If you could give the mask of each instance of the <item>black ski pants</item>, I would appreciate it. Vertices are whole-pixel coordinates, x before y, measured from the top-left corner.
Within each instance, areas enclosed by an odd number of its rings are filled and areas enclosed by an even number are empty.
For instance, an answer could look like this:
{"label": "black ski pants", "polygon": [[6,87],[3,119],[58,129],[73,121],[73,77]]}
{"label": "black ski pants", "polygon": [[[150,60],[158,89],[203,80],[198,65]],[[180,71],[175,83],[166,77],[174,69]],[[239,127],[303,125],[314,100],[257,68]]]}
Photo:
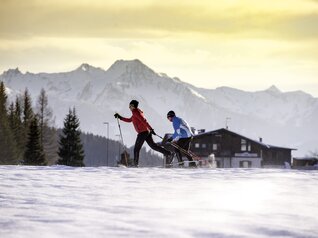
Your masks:
{"label": "black ski pants", "polygon": [[[192,137],[188,137],[190,138],[181,138],[176,142],[175,142],[178,146],[186,151],[189,151],[190,147],[190,143],[192,139]],[[188,154],[182,153],[179,149],[175,148],[176,155],[179,163],[183,162],[182,157],[182,155],[185,155],[188,159],[189,161],[193,161],[192,157]]]}
{"label": "black ski pants", "polygon": [[139,162],[139,156],[141,148],[145,141],[146,141],[149,146],[154,150],[159,152],[165,155],[165,156],[170,154],[170,152],[165,149],[164,148],[157,145],[153,140],[151,132],[145,131],[138,134],[137,137],[134,148],[134,160],[135,166],[137,166]]}

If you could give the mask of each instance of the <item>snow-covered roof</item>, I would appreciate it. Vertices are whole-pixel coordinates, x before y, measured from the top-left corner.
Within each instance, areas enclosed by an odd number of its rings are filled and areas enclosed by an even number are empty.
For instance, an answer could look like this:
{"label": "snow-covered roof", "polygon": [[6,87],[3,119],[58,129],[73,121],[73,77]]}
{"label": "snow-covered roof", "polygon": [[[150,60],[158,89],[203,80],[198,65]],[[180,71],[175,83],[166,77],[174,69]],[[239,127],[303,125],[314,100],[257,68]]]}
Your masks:
{"label": "snow-covered roof", "polygon": [[205,132],[206,133],[201,133],[194,136],[194,137],[198,137],[206,135],[215,134],[216,134],[222,131],[225,132],[229,132],[227,133],[233,134],[248,140],[251,141],[252,141],[260,145],[269,149],[283,149],[296,150],[298,149],[285,147],[270,145],[271,144],[266,144],[257,140],[252,139],[240,134],[229,130],[224,128],[221,128],[216,130]]}

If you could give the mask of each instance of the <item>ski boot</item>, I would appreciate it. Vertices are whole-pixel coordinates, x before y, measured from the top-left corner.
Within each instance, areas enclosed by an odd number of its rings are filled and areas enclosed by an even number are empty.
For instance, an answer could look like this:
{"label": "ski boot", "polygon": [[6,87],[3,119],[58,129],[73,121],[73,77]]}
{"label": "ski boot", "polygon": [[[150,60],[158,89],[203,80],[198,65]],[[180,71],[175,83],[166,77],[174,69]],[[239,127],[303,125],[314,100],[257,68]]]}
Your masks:
{"label": "ski boot", "polygon": [[184,162],[183,161],[179,161],[178,164],[179,169],[180,168],[184,168]]}
{"label": "ski boot", "polygon": [[175,154],[171,153],[165,156],[167,157],[165,157],[166,163],[166,168],[171,168],[172,167],[172,163],[174,155]]}

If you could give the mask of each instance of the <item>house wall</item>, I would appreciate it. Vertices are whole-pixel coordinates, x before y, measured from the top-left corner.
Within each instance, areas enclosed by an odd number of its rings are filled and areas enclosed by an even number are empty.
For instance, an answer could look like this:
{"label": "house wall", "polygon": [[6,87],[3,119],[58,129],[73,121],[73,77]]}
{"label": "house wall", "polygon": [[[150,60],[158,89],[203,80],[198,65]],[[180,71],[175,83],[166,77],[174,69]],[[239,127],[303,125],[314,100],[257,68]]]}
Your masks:
{"label": "house wall", "polygon": [[[236,153],[243,153],[245,152],[255,154],[259,157],[260,155],[260,151],[259,147],[255,146],[255,142],[246,139],[247,146],[246,150],[241,151],[241,137],[233,135],[227,134],[221,134],[215,135],[207,134],[199,137],[194,138],[191,144],[191,150],[197,154],[202,157],[206,157],[210,154],[214,153],[216,157],[234,157]],[[216,151],[213,147],[213,144],[215,144],[217,148]],[[195,146],[199,144],[199,147]]]}
{"label": "house wall", "polygon": [[261,168],[261,158],[253,158],[249,157],[243,158],[245,157],[216,157],[215,159],[219,168],[242,168],[240,162],[247,161],[251,162],[250,163],[250,168]]}
{"label": "house wall", "polygon": [[273,148],[275,149],[264,149],[263,152],[263,166],[268,166],[275,165],[277,166],[284,165],[285,162],[289,162],[287,163],[291,164],[291,150],[289,149],[277,149]]}
{"label": "house wall", "polygon": [[256,158],[244,157],[246,158],[242,157],[235,157],[233,158],[232,159],[232,168],[239,168],[241,167],[240,162],[246,161],[250,161],[251,165],[249,166],[252,168],[261,168],[261,158]]}
{"label": "house wall", "polygon": [[[252,167],[283,166],[285,162],[291,163],[291,149],[279,148],[268,148],[263,145],[256,142],[232,133],[224,130],[209,134],[209,133],[199,136],[195,136],[191,144],[191,150],[196,154],[201,157],[206,157],[213,153],[220,167],[226,168],[235,167],[239,167],[239,163],[243,160],[234,154],[238,154],[236,153],[251,155],[252,153],[254,157],[248,156],[244,159],[252,162]],[[246,148],[242,148],[242,139],[246,140]],[[232,160],[229,158],[233,158]]]}

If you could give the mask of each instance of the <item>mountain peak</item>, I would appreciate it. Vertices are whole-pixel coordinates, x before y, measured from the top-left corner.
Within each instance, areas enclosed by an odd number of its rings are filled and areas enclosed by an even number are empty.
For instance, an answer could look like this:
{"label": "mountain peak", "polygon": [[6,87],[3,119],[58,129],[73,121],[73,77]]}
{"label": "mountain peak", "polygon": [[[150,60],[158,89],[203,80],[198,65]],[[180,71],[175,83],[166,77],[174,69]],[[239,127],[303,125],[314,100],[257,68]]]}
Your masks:
{"label": "mountain peak", "polygon": [[5,70],[3,74],[5,77],[9,77],[16,76],[22,74],[20,70],[18,69],[20,68],[15,68],[17,69],[10,69],[6,71]]}
{"label": "mountain peak", "polygon": [[281,93],[281,91],[274,85],[273,85],[266,90],[266,91],[276,93]]}
{"label": "mountain peak", "polygon": [[155,72],[152,70],[138,59],[133,59],[135,60],[117,60],[110,68],[110,70],[114,71],[129,72],[138,72],[136,73],[148,71]]}
{"label": "mountain peak", "polygon": [[84,63],[80,65],[77,69],[77,70],[84,71],[85,71],[85,72],[90,70],[94,68],[94,67],[86,63]]}
{"label": "mountain peak", "polygon": [[139,59],[129,60],[125,60],[119,59],[121,60],[116,60],[114,64],[112,65],[123,65],[136,66],[141,65],[146,66],[146,65],[142,63]]}

